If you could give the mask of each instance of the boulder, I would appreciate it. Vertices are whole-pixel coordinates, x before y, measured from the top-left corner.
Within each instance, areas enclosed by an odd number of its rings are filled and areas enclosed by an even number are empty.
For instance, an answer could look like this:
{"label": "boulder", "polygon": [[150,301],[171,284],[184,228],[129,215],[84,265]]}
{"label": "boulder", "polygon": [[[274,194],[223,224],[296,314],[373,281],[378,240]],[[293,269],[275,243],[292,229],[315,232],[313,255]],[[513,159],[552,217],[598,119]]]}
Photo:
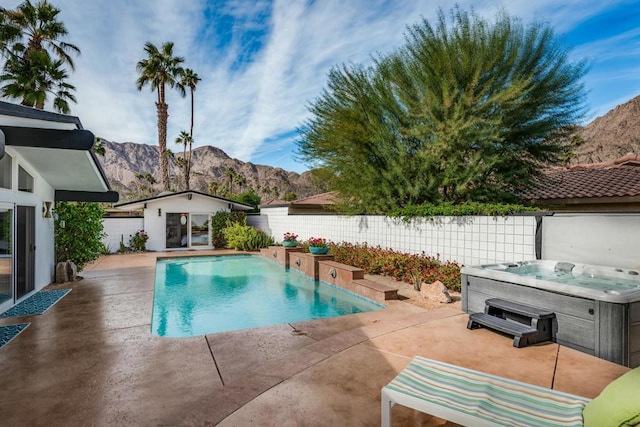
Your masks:
{"label": "boulder", "polygon": [[441,281],[437,281],[430,284],[423,283],[421,286],[421,293],[423,297],[430,300],[448,304],[452,302],[453,300],[448,291],[445,285]]}

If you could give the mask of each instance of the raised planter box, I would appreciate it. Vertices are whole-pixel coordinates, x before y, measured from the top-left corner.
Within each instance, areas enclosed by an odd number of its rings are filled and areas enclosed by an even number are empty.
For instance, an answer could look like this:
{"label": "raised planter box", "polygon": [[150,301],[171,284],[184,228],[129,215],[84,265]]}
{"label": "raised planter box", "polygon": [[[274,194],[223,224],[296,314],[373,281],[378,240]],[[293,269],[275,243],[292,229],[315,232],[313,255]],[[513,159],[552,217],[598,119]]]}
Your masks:
{"label": "raised planter box", "polygon": [[290,266],[290,253],[301,253],[303,249],[295,247],[273,246],[267,247],[269,248],[259,250],[261,255],[274,260],[282,265],[287,268]]}
{"label": "raised planter box", "polygon": [[364,279],[364,270],[333,261],[334,254],[316,255],[302,252],[302,248],[287,248],[279,246],[272,246],[260,251],[261,255],[276,261],[285,267],[297,269],[313,279],[327,282],[372,300],[380,302],[397,299],[397,289],[372,281]]}
{"label": "raised planter box", "polygon": [[334,255],[325,254],[323,255],[316,255],[308,253],[290,253],[290,267],[298,270],[317,281],[319,278],[319,261],[331,261],[334,259]]}

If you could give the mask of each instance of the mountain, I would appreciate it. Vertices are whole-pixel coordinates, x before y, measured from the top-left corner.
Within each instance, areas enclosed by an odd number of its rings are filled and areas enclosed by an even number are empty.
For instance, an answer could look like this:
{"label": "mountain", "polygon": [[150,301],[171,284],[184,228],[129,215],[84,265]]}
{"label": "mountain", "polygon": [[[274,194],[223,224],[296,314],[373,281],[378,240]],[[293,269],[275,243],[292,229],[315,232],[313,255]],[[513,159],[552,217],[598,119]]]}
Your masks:
{"label": "mountain", "polygon": [[631,100],[617,107],[578,130],[575,135],[581,138],[583,142],[574,151],[575,156],[571,163],[596,163],[615,160],[629,153],[640,154],[640,95]]}
{"label": "mountain", "polygon": [[[191,189],[208,193],[209,185],[214,181],[220,189],[230,181],[224,174],[229,168],[233,169],[240,178],[236,178],[232,185],[232,192],[236,193],[252,189],[260,196],[263,202],[273,199],[281,198],[287,193],[294,193],[299,199],[325,191],[312,184],[310,171],[300,174],[269,166],[259,165],[229,157],[224,151],[212,146],[205,146],[193,149],[190,185]],[[105,148],[105,156],[97,156],[113,189],[120,193],[120,202],[127,201],[158,194],[162,191],[160,183],[151,186],[147,181],[137,179],[136,175],[149,173],[159,181],[159,159],[157,146],[129,142],[121,143],[101,139]],[[183,190],[182,169],[172,165],[171,170],[172,187]],[[182,152],[176,152],[176,156],[181,156]]]}

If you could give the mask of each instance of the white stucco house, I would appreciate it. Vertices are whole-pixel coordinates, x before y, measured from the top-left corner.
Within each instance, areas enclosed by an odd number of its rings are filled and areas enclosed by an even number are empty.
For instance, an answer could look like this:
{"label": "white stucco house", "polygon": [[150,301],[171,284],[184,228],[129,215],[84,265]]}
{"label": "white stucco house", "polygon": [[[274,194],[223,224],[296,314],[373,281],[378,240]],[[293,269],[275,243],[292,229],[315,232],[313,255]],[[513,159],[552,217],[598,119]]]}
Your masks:
{"label": "white stucco house", "polygon": [[223,198],[192,190],[177,192],[167,192],[154,197],[115,205],[114,208],[130,211],[143,210],[143,228],[149,237],[146,246],[147,250],[156,251],[187,249],[213,249],[209,223],[210,218],[217,212],[244,211],[253,209],[252,206]]}
{"label": "white stucco house", "polygon": [[55,203],[61,201],[75,201],[116,202],[119,194],[112,191],[92,149],[95,139],[93,133],[83,130],[79,118],[25,107],[0,101],[0,313],[53,281],[55,264],[54,241],[54,227]]}

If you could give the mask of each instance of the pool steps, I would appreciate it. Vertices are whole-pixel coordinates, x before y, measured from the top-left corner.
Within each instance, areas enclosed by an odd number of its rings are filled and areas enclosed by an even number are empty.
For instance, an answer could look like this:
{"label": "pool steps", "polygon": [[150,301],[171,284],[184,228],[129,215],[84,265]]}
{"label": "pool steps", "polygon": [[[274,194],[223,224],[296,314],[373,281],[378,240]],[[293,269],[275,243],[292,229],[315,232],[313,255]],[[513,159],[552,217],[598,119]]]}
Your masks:
{"label": "pool steps", "polygon": [[467,328],[476,329],[484,327],[514,336],[513,346],[519,348],[541,342],[552,340],[552,330],[555,313],[547,310],[498,298],[486,299],[484,312],[470,313]]}

